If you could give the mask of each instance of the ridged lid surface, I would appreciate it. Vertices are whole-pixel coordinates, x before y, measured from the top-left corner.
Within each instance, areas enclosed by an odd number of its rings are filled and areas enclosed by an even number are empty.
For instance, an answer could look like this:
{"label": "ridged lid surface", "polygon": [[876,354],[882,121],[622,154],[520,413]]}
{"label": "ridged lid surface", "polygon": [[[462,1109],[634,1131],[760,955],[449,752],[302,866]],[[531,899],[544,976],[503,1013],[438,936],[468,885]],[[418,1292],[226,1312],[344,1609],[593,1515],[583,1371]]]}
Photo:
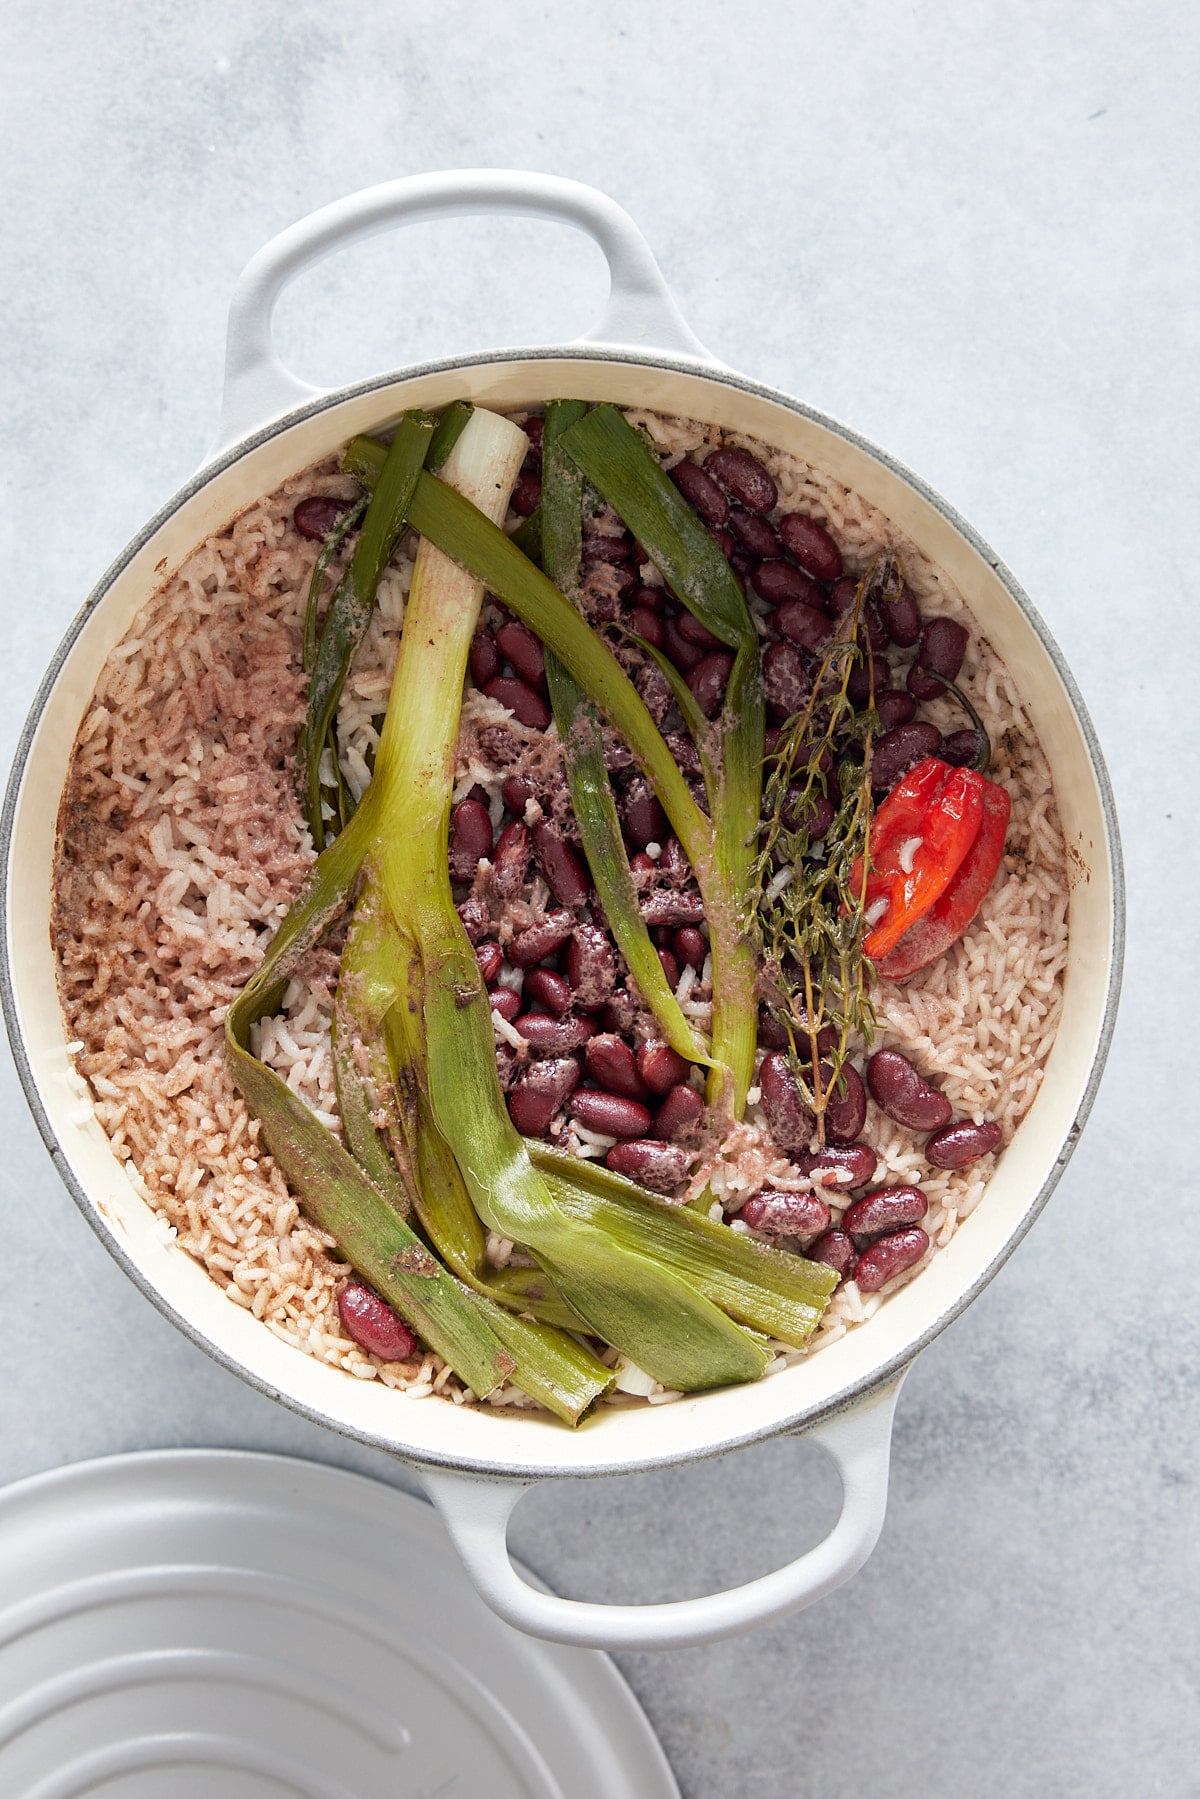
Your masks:
{"label": "ridged lid surface", "polygon": [[430,1507],[389,1487],[324,1465],[272,1456],[198,1450],[143,1453],[84,1463],[21,1482],[0,1493],[0,1794],[16,1799],[280,1799],[653,1799],[678,1799],[678,1790],[643,1713],[606,1656],[525,1639],[495,1618],[477,1598]]}

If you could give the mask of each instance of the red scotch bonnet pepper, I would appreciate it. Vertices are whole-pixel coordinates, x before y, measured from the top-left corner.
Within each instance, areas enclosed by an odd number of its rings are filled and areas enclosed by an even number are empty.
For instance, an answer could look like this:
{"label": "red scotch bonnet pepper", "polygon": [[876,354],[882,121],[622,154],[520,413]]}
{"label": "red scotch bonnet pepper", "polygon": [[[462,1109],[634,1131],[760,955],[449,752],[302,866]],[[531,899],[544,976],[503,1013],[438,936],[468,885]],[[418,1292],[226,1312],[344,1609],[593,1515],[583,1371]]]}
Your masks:
{"label": "red scotch bonnet pepper", "polygon": [[[918,763],[892,790],[876,814],[870,838],[870,868],[865,887],[865,915],[869,926],[863,949],[885,979],[904,979],[944,953],[964,934],[991,885],[1002,857],[1010,809],[1008,792],[973,769],[955,767],[932,756]],[[853,891],[863,892],[861,858],[852,872]]]}

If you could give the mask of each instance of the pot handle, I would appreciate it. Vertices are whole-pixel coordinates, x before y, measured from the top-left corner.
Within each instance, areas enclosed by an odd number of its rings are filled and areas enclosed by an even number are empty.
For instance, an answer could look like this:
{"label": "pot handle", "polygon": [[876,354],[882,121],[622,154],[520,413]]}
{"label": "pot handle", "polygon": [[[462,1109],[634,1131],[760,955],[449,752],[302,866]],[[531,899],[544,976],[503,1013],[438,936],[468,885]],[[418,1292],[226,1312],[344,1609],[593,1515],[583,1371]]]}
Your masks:
{"label": "pot handle", "polygon": [[572,1645],[617,1651],[696,1646],[738,1634],[812,1603],[836,1589],[865,1563],[879,1537],[886,1509],[892,1422],[903,1374],[890,1385],[803,1433],[832,1455],[841,1476],[843,1495],[839,1520],[825,1540],[783,1568],[736,1588],[684,1601],[646,1605],[608,1605],[570,1600],[536,1589],[523,1578],[509,1558],[506,1531],[511,1514],[531,1481],[498,1480],[425,1467],[415,1470],[437,1508],[472,1581],[486,1603],[508,1623],[530,1635]]}
{"label": "pot handle", "polygon": [[530,172],[498,170],[462,170],[408,177],[361,190],[308,215],[273,238],[248,262],[234,289],[229,315],[221,422],[213,455],[323,392],[292,375],[275,355],[271,317],[282,290],[295,276],[347,244],[405,222],[495,213],[557,220],[585,231],[600,246],[609,266],[611,289],[600,324],[577,342],[665,351],[719,367],[687,327],[642,233],[619,205],[596,189],[568,179]]}

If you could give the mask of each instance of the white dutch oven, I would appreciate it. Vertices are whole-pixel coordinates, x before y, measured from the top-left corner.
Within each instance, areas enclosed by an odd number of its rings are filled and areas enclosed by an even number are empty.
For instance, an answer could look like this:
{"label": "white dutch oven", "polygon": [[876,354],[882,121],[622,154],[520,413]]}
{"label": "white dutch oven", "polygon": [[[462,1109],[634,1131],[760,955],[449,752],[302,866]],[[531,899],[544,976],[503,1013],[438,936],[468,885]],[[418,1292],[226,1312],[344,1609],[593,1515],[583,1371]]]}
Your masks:
{"label": "white dutch oven", "polygon": [[[20,1075],[47,1146],[84,1215],[145,1294],[216,1360],[305,1416],[397,1455],[418,1473],[486,1600],[518,1628],[565,1642],[615,1648],[695,1644],[738,1632],[823,1596],[860,1567],[876,1542],[886,1507],[891,1422],[900,1381],[916,1355],[986,1285],[1038,1215],[1069,1157],[1095,1095],[1112,1027],[1119,981],[1122,919],[1119,849],[1112,801],[1098,746],[1072,679],[1035,610],[992,552],[931,489],[844,427],[725,369],[687,330],[640,232],[616,205],[594,190],[549,177],[493,171],[451,173],[384,184],[321,210],[276,238],[246,268],[232,300],[221,433],[209,461],[116,561],[75,620],[39,692],[23,737],[3,814],[7,870],[5,1009]],[[1038,1099],[1000,1162],[983,1203],[922,1275],[888,1301],[871,1321],[803,1364],[753,1386],[687,1398],[665,1407],[605,1412],[574,1434],[550,1419],[411,1401],[378,1383],[360,1383],[286,1346],[224,1294],[188,1256],[168,1245],[72,1087],[48,929],[56,814],[73,741],[104,661],[146,600],[206,535],[222,528],[248,504],[361,432],[384,432],[408,406],[438,408],[460,395],[503,412],[563,395],[646,406],[744,431],[822,467],[892,517],[956,582],[1018,682],[1052,766],[1072,870],[1069,966],[1062,1022]],[[606,254],[613,282],[604,321],[586,340],[560,348],[494,353],[421,366],[328,394],[297,382],[272,352],[271,312],[282,287],[303,268],[353,239],[404,221],[488,212],[551,218],[586,230]],[[827,1540],[783,1569],[736,1589],[693,1600],[642,1607],[576,1603],[534,1590],[509,1562],[505,1525],[521,1492],[536,1479],[612,1474],[698,1459],[775,1435],[804,1431],[834,1456],[844,1486],[841,1516]]]}

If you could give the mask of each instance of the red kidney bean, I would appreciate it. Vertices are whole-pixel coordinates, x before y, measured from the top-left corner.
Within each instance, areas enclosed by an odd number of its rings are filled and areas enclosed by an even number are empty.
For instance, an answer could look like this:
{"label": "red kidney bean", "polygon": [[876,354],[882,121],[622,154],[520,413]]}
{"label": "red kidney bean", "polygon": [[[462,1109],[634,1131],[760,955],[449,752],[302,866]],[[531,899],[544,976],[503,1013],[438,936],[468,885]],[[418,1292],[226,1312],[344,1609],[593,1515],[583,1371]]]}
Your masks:
{"label": "red kidney bean", "polygon": [[456,909],[468,938],[472,945],[478,945],[487,935],[491,927],[490,913],[484,901],[469,895]]}
{"label": "red kidney bean", "polygon": [[927,669],[950,680],[956,680],[961,668],[969,638],[967,629],[952,619],[939,617],[930,621],[923,629],[914,662],[909,671],[907,684],[910,692],[919,700],[928,701],[941,696],[946,690],[941,682],[922,672]]}
{"label": "red kidney bean", "polygon": [[508,1097],[508,1110],[514,1126],[526,1137],[545,1137],[555,1114],[576,1088],[580,1079],[580,1068],[572,1058],[545,1059],[529,1066],[518,1079]]}
{"label": "red kidney bean", "polygon": [[615,956],[612,946],[603,930],[593,924],[581,924],[574,929],[567,954],[567,972],[577,1007],[584,1011],[596,1010],[605,1004],[612,992],[615,982]]}
{"label": "red kidney bean", "polygon": [[476,957],[484,984],[490,986],[495,982],[504,964],[503,952],[498,942],[480,943],[476,950]]}
{"label": "red kidney bean", "polygon": [[681,1083],[671,1088],[656,1114],[653,1130],[654,1137],[666,1141],[679,1137],[696,1125],[704,1115],[705,1103],[701,1094],[693,1087],[686,1083]]}
{"label": "red kidney bean", "polygon": [[724,648],[722,641],[699,620],[685,609],[676,616],[676,627],[680,635],[690,643],[704,651]]}
{"label": "red kidney bean", "polygon": [[629,594],[629,606],[634,609],[643,609],[656,614],[661,613],[669,598],[667,590],[661,586],[640,585]]}
{"label": "red kidney bean", "polygon": [[862,619],[859,630],[859,643],[878,655],[882,655],[890,645],[890,636],[876,599],[873,595],[865,601],[862,612]]}
{"label": "red kidney bean", "polygon": [[720,650],[706,655],[687,675],[687,683],[700,709],[708,719],[715,718],[721,709],[733,665],[733,657],[728,651]]}
{"label": "red kidney bean", "polygon": [[815,1129],[814,1114],[804,1099],[795,1075],[785,1054],[773,1051],[765,1057],[760,1067],[758,1080],[769,1131],[777,1144],[786,1154],[798,1154],[807,1150]]}
{"label": "red kidney bean", "polygon": [[824,793],[815,790],[808,795],[798,784],[789,788],[781,813],[781,819],[788,831],[797,831],[807,824],[811,840],[817,841],[826,833],[834,815],[834,808]]}
{"label": "red kidney bean", "polygon": [[945,736],[938,753],[942,759],[953,766],[969,766],[976,763],[980,755],[981,743],[979,733],[971,726]]}
{"label": "red kidney bean", "polygon": [[505,827],[497,840],[492,856],[494,886],[501,897],[512,898],[525,882],[531,849],[530,834],[523,822],[517,820]]}
{"label": "red kidney bean", "polygon": [[828,602],[828,609],[835,618],[843,616],[852,610],[856,601],[858,584],[852,577],[843,576],[832,584],[829,591]]}
{"label": "red kidney bean", "polygon": [[815,520],[798,513],[788,513],[779,520],[779,533],[787,550],[814,579],[824,582],[835,582],[842,574],[843,563],[841,552],[829,532]]}
{"label": "red kidney bean", "polygon": [[549,913],[514,936],[508,947],[508,957],[514,966],[522,969],[531,967],[556,953],[570,940],[575,924],[574,916],[566,909]]}
{"label": "red kidney bean", "polygon": [[801,1172],[823,1187],[851,1190],[864,1186],[874,1177],[878,1161],[875,1150],[865,1144],[860,1143],[847,1146],[829,1145],[817,1151],[804,1153],[797,1158],[797,1165]]}
{"label": "red kidney bean", "polygon": [[337,1307],[342,1325],[348,1335],[363,1348],[386,1362],[407,1361],[416,1353],[417,1338],[380,1296],[361,1282],[349,1281],[338,1296]]}
{"label": "red kidney bean", "polygon": [[583,557],[586,562],[608,564],[614,566],[625,566],[633,561],[633,543],[628,537],[607,533],[592,535],[584,541],[582,548]]}
{"label": "red kidney bean", "polygon": [[702,765],[694,743],[689,734],[678,732],[671,732],[666,735],[665,740],[673,758],[684,774],[690,777],[697,778],[702,775]]}
{"label": "red kidney bean", "polygon": [[596,1085],[611,1093],[643,1103],[649,1096],[649,1091],[638,1073],[635,1056],[631,1047],[616,1033],[606,1032],[592,1038],[586,1046],[585,1057],[587,1072]]}
{"label": "red kidney bean", "polygon": [[929,1132],[939,1130],[951,1121],[952,1107],[947,1097],[928,1083],[909,1060],[896,1049],[881,1049],[869,1058],[866,1071],[868,1088],[876,1104],[892,1119],[914,1130]]}
{"label": "red kidney bean", "polygon": [[685,1179],[694,1156],[681,1148],[651,1139],[638,1139],[619,1143],[609,1150],[605,1159],[609,1169],[656,1192],[669,1194]]}
{"label": "red kidney bean", "polygon": [[913,766],[927,757],[936,755],[941,743],[941,734],[935,726],[920,721],[897,727],[877,739],[872,750],[871,775],[875,788],[889,789]]}
{"label": "red kidney bean", "polygon": [[673,949],[680,962],[698,971],[702,969],[708,953],[708,943],[702,933],[694,927],[686,926],[675,929],[673,940]]}
{"label": "red kidney bean", "polygon": [[770,644],[764,654],[762,666],[764,693],[767,704],[778,719],[785,720],[798,711],[809,695],[811,684],[800,649],[789,641]]}
{"label": "red kidney bean", "polygon": [[808,828],[809,839],[812,844],[822,841],[833,823],[835,815],[835,805],[826,795],[817,793],[812,800]]}
{"label": "red kidney bean", "polygon": [[[611,727],[606,725],[601,728],[602,743],[606,768],[611,773],[631,768],[634,764],[632,754],[623,740]],[[562,791],[565,797],[567,792],[565,778],[561,782]]]}
{"label": "red kidney bean", "polygon": [[676,619],[672,617],[665,617],[663,621],[663,639],[662,648],[678,669],[686,675],[701,660],[703,652],[682,635]]}
{"label": "red kidney bean", "polygon": [[[652,881],[657,875],[658,869],[654,859],[643,852],[638,852],[630,858],[631,872],[637,877],[644,877]],[[642,879],[638,879],[637,884],[640,888],[644,883]]]}
{"label": "red kidney bean", "polygon": [[875,1190],[852,1203],[843,1215],[842,1229],[855,1236],[876,1234],[903,1226],[919,1223],[928,1210],[928,1199],[923,1190],[912,1185],[896,1185]]}
{"label": "red kidney bean", "polygon": [[714,450],[705,459],[703,468],[722,488],[751,512],[765,515],[773,510],[777,501],[776,483],[758,459],[743,449],[730,447]]}
{"label": "red kidney bean", "polygon": [[[829,1055],[838,1044],[840,1033],[835,1025],[826,1025],[818,1030],[816,1040],[818,1054],[823,1057]],[[797,1031],[796,1042],[796,1053],[803,1063],[810,1064],[812,1059],[812,1045],[808,1035]]]}
{"label": "red kidney bean", "polygon": [[737,546],[733,533],[727,527],[721,526],[710,529],[710,534],[723,555],[728,559],[732,556]]}
{"label": "red kidney bean", "polygon": [[628,622],[630,631],[655,648],[661,648],[663,643],[663,623],[655,613],[643,607],[637,607],[630,614]]}
{"label": "red kidney bean", "polygon": [[534,1048],[565,1054],[583,1047],[597,1029],[594,1020],[586,1016],[559,1019],[545,1013],[525,1013],[519,1015],[512,1021],[516,1030]]}
{"label": "red kidney bean", "polygon": [[565,977],[551,970],[535,966],[528,971],[523,982],[523,998],[541,1006],[549,1013],[557,1017],[565,1015],[570,1009],[572,1001],[572,990]]}
{"label": "red kidney bean", "polygon": [[1002,1127],[998,1122],[990,1120],[978,1125],[966,1119],[945,1126],[928,1138],[924,1147],[925,1158],[934,1166],[945,1169],[958,1169],[999,1148],[1003,1136]]}
{"label": "red kidney bean", "polygon": [[840,1070],[840,1081],[845,1083],[844,1091],[839,1091],[839,1084],[832,1081],[832,1069],[828,1066],[822,1066],[822,1076],[829,1095],[825,1113],[825,1132],[827,1142],[832,1145],[847,1146],[854,1143],[865,1124],[867,1107],[866,1092],[861,1078],[854,1066],[847,1061]]}
{"label": "red kidney bean", "polygon": [[667,821],[648,779],[639,774],[630,779],[621,797],[620,810],[624,830],[630,841],[642,848],[649,843],[661,842],[667,833]]}
{"label": "red kidney bean", "polygon": [[657,954],[662,967],[668,985],[673,992],[678,985],[680,977],[680,971],[678,963],[671,950],[660,946],[657,950]]}
{"label": "red kidney bean", "polygon": [[601,731],[606,769],[610,772],[619,772],[634,766],[632,754],[623,740],[611,727],[603,726]]}
{"label": "red kidney bean", "polygon": [[470,667],[473,680],[481,689],[502,673],[502,659],[494,634],[485,628],[476,633],[470,648]]}
{"label": "red kidney bean", "polygon": [[603,1032],[613,1034],[623,1034],[628,1037],[634,1032],[638,1019],[641,1003],[636,991],[623,987],[614,990],[600,1012],[600,1026]]}
{"label": "red kidney bean", "polygon": [[496,643],[518,677],[532,687],[540,691],[545,692],[545,662],[543,646],[534,633],[520,621],[512,620],[501,626],[496,633]]}
{"label": "red kidney bean", "polygon": [[519,517],[530,517],[540,504],[541,492],[541,476],[533,469],[520,474],[514,487],[510,502],[511,508]]}
{"label": "red kidney bean", "polygon": [[847,695],[854,706],[863,707],[867,705],[873,693],[877,695],[887,689],[891,676],[891,670],[886,660],[872,654],[856,662],[849,672],[846,685]]}
{"label": "red kidney bean", "polygon": [[729,515],[729,502],[724,492],[711,475],[698,465],[685,460],[677,464],[668,472],[676,487],[708,526],[717,527],[724,525]]}
{"label": "red kidney bean", "polygon": [[545,730],[551,721],[550,709],[540,695],[523,680],[516,677],[500,676],[487,683],[483,690],[487,697],[510,709],[520,723],[534,729]]}
{"label": "red kidney bean", "polygon": [[639,1074],[651,1092],[661,1097],[669,1093],[672,1088],[686,1080],[690,1064],[664,1040],[650,1039],[639,1045],[636,1057]]}
{"label": "red kidney bean", "polygon": [[324,496],[310,496],[298,503],[293,514],[293,525],[302,536],[311,540],[323,540],[332,532],[342,515],[353,505],[352,501]]}
{"label": "red kidney bean", "polygon": [[789,1040],[786,1029],[764,1007],[759,1010],[757,1033],[757,1040],[760,1046],[768,1050],[787,1050]]}
{"label": "red kidney bean", "polygon": [[507,987],[494,987],[489,989],[489,1003],[491,1010],[496,1011],[507,1023],[513,1023],[522,1009],[523,1001],[520,994]]}
{"label": "red kidney bean", "polygon": [[792,563],[779,559],[769,559],[761,562],[753,572],[751,578],[754,589],[768,604],[777,605],[790,601],[801,601],[816,610],[824,612],[824,593],[813,581]]}
{"label": "red kidney bean", "polygon": [[828,1230],[831,1220],[830,1208],[813,1193],[773,1191],[750,1196],[744,1203],[740,1216],[750,1229],[767,1236],[809,1238]]}
{"label": "red kidney bean", "polygon": [[524,777],[510,776],[503,782],[501,790],[504,805],[519,819],[523,819],[528,800],[534,796],[534,789],[532,783]]}
{"label": "red kidney bean", "polygon": [[490,818],[487,808],[471,798],[462,801],[452,809],[449,824],[448,854],[451,879],[461,882],[472,880],[476,874],[479,860],[492,854],[493,836]]}
{"label": "red kidney bean", "polygon": [[754,512],[736,508],[730,514],[729,529],[743,550],[756,562],[779,559],[782,554],[782,547],[777,533],[767,520]]}
{"label": "red kidney bean", "polygon": [[916,715],[916,702],[909,692],[889,689],[882,692],[876,690],[875,703],[879,718],[881,735],[898,727],[910,723]]}
{"label": "red kidney bean", "polygon": [[622,1139],[632,1139],[645,1136],[651,1124],[651,1115],[647,1108],[636,1100],[597,1088],[580,1088],[571,1096],[567,1107],[569,1114],[588,1129]]}
{"label": "red kidney bean", "polygon": [[540,468],[542,461],[545,419],[537,414],[527,419],[522,427],[530,443],[530,447],[527,459],[536,466]]}
{"label": "red kidney bean", "polygon": [[665,925],[675,927],[683,925],[698,925],[704,921],[704,908],[702,899],[698,892],[687,890],[654,889],[642,896],[639,903],[643,918],[648,926]]}
{"label": "red kidney bean", "polygon": [[532,831],[533,852],[560,906],[576,909],[586,903],[589,892],[589,878],[581,860],[554,820],[543,818],[534,825]]}
{"label": "red kidney bean", "polygon": [[862,1292],[876,1292],[891,1280],[921,1260],[930,1245],[926,1231],[914,1225],[891,1231],[880,1237],[860,1254],[855,1269],[854,1278]]}
{"label": "red kidney bean", "polygon": [[801,599],[789,599],[780,605],[775,617],[775,624],[781,635],[809,652],[816,652],[834,629],[833,622],[825,612],[817,609]]}
{"label": "red kidney bean", "polygon": [[905,587],[899,595],[881,590],[877,596],[879,612],[892,643],[900,647],[907,648],[917,643],[922,629],[919,609],[912,593]]}
{"label": "red kidney bean", "polygon": [[852,1238],[843,1230],[835,1228],[826,1231],[806,1248],[806,1259],[828,1266],[844,1279],[850,1273],[856,1258],[856,1251]]}
{"label": "red kidney bean", "polygon": [[478,803],[490,812],[490,796],[487,790],[482,784],[477,782],[468,791],[464,797]]}

